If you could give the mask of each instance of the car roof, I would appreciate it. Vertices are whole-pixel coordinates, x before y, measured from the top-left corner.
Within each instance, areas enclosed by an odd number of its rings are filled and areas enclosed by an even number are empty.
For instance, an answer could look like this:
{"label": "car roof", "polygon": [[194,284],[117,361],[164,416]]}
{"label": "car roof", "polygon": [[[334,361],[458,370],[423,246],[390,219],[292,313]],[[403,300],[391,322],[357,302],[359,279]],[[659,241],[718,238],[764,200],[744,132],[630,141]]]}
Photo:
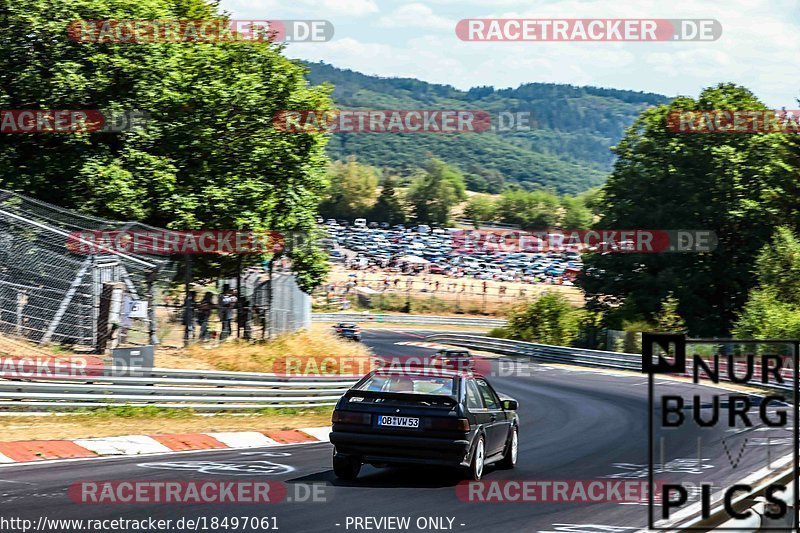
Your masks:
{"label": "car roof", "polygon": [[468,369],[461,370],[447,369],[438,367],[424,366],[416,366],[414,367],[395,368],[391,367],[374,369],[369,375],[392,376],[436,376],[457,378],[484,377],[481,375]]}

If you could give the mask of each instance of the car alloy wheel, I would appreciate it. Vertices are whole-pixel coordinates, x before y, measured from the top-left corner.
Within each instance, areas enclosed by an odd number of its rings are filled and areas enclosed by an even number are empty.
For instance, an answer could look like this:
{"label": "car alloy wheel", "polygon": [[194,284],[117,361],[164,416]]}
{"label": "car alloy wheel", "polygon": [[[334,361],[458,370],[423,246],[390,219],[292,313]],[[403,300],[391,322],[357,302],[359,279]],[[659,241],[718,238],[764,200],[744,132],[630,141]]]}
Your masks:
{"label": "car alloy wheel", "polygon": [[472,460],[470,471],[470,478],[476,481],[481,479],[484,470],[485,454],[485,450],[484,437],[482,436],[478,438]]}

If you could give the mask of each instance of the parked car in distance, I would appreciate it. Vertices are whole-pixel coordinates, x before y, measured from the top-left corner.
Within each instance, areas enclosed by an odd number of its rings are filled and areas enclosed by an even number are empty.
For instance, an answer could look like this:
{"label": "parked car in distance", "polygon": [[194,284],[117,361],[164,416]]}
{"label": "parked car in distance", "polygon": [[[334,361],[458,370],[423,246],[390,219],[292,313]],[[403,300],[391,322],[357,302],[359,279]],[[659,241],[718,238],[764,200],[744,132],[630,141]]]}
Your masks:
{"label": "parked car in distance", "polygon": [[339,399],[333,413],[330,441],[334,446],[332,461],[335,475],[344,480],[356,480],[363,463],[381,467],[398,464],[449,466],[460,469],[467,479],[481,480],[485,466],[494,463],[503,468],[513,468],[517,462],[519,425],[516,401],[510,398],[501,399],[485,378],[478,374],[426,368],[379,368],[369,373]]}
{"label": "parked car in distance", "polygon": [[356,218],[353,223],[353,227],[356,228],[362,229],[367,228],[367,220],[364,218]]}
{"label": "parked car in distance", "polygon": [[338,336],[349,340],[360,341],[361,339],[361,331],[358,325],[354,323],[347,323],[343,322],[332,326],[335,330]]}

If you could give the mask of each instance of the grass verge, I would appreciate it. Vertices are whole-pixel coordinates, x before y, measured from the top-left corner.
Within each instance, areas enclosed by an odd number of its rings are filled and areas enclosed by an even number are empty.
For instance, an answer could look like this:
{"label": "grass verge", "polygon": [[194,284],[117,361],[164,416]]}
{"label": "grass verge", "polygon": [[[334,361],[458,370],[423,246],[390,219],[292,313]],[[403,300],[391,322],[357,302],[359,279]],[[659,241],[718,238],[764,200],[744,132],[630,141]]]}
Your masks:
{"label": "grass verge", "polygon": [[219,432],[232,431],[264,431],[329,426],[333,407],[322,407],[303,409],[273,409],[251,414],[220,414],[212,416],[201,416],[189,410],[162,409],[146,407],[128,407],[120,406],[55,416],[3,416],[0,420],[3,430],[0,440],[4,442],[27,440],[56,440],[118,436],[136,434],[152,435],[163,434]]}

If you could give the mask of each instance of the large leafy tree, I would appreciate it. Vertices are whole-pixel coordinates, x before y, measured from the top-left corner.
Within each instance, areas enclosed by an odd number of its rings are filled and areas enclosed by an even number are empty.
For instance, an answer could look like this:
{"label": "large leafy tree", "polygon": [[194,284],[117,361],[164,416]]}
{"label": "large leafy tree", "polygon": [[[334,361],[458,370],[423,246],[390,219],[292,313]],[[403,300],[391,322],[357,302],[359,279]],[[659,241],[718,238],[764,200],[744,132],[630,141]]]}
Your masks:
{"label": "large leafy tree", "polygon": [[603,192],[600,209],[602,215],[597,227],[603,229],[698,229],[715,231],[719,239],[718,249],[710,253],[614,254],[588,256],[580,283],[587,293],[590,305],[608,310],[624,302],[617,310],[650,319],[657,313],[664,298],[672,291],[691,334],[698,335],[723,335],[728,333],[737,313],[745,303],[748,291],[756,282],[752,266],[760,249],[770,238],[775,227],[780,224],[797,225],[800,194],[797,174],[789,159],[789,140],[783,134],[700,134],[671,132],[666,125],[667,114],[679,110],[747,110],[766,109],[749,90],[734,85],[723,84],[703,91],[697,99],[681,97],[672,102],[643,112],[615,150],[618,160]]}
{"label": "large leafy tree", "polygon": [[738,338],[797,338],[800,334],[800,239],[787,227],[779,227],[770,243],[763,248],[756,261],[756,271],[759,285],[751,291],[747,302],[735,325],[734,332]]}
{"label": "large leafy tree", "polygon": [[555,227],[558,223],[560,202],[558,196],[554,193],[542,190],[538,191],[526,191],[519,189],[512,189],[503,193],[497,203],[497,215],[503,223],[516,224],[526,229],[533,229],[538,230]]}
{"label": "large leafy tree", "polygon": [[424,223],[431,223],[446,224],[455,205],[466,199],[466,190],[463,176],[461,172],[438,159],[433,158],[429,161],[424,172],[413,180],[408,190],[407,197],[409,203],[413,209],[417,221]]}
{"label": "large leafy tree", "polygon": [[371,211],[370,217],[372,221],[386,222],[390,224],[401,224],[406,222],[406,216],[405,209],[396,189],[397,179],[389,173],[385,178],[382,185],[381,192]]}
{"label": "large leafy tree", "polygon": [[250,230],[302,230],[312,227],[315,210],[326,187],[324,146],[327,138],[319,133],[290,134],[279,131],[271,125],[273,114],[284,109],[330,109],[329,88],[308,86],[303,66],[282,56],[283,46],[269,42],[225,43],[86,44],[71,41],[66,33],[69,22],[84,19],[204,19],[221,17],[216,5],[199,0],[0,0],[0,109],[68,109],[141,110],[150,117],[145,126],[121,133],[0,135],[0,187],[19,190],[59,205],[114,219],[133,219],[154,225],[178,229],[223,228]]}
{"label": "large leafy tree", "polygon": [[346,161],[337,161],[331,164],[328,171],[330,176],[331,186],[326,199],[320,207],[322,213],[327,216],[352,220],[353,218],[364,217],[375,202],[376,198],[379,179],[379,171],[375,168],[368,165],[360,164],[355,157],[351,157]]}

